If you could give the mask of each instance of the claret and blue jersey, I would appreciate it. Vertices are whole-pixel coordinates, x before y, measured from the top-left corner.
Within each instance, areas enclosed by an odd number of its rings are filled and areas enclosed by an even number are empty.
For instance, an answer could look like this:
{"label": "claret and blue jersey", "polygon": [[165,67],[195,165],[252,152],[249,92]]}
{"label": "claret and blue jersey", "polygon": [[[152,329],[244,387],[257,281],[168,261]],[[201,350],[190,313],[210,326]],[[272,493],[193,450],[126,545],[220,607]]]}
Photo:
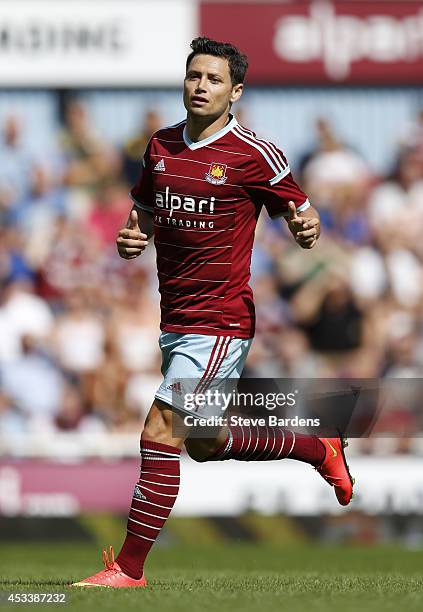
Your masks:
{"label": "claret and blue jersey", "polygon": [[272,218],[288,214],[288,201],[294,201],[300,213],[310,205],[307,197],[293,179],[287,160],[278,148],[266,140],[258,139],[253,132],[243,127],[231,116],[228,124],[210,137],[193,143],[186,134],[186,121],[155,133],[148,146],[143,161],[143,168],[139,181],[131,192],[135,205],[154,215],[154,230],[161,301],[161,329],[168,332],[200,334],[251,338],[254,334],[255,315],[252,292],[249,286],[251,254],[257,220],[263,204]]}

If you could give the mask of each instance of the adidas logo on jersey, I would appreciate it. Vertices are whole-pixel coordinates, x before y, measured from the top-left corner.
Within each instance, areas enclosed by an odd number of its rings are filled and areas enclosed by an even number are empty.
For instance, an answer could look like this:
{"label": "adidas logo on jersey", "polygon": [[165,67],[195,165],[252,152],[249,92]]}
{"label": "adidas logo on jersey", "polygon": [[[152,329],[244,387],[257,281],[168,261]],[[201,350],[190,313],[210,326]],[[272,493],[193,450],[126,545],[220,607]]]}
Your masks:
{"label": "adidas logo on jersey", "polygon": [[165,388],[180,395],[182,394],[182,387],[180,382],[178,381],[177,382],[170,384]]}
{"label": "adidas logo on jersey", "polygon": [[165,164],[163,159],[162,159],[155,165],[154,170],[155,171],[165,171],[166,169]]}

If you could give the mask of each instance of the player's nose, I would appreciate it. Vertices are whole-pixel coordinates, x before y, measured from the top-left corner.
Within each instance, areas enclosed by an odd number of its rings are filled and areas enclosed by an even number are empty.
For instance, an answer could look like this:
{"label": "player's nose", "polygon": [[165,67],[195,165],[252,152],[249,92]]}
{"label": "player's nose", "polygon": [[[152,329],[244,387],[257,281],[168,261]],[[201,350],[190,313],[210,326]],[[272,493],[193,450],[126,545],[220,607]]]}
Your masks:
{"label": "player's nose", "polygon": [[206,91],[207,78],[206,74],[205,76],[204,74],[198,82],[196,89],[196,93],[198,93]]}

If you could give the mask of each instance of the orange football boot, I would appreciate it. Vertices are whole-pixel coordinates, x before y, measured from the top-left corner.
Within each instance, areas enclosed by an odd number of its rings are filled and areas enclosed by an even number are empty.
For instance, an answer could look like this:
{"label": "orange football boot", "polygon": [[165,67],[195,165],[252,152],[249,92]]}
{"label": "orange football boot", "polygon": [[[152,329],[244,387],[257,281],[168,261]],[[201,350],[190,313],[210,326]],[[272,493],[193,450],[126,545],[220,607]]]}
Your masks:
{"label": "orange football boot", "polygon": [[94,587],[117,588],[140,587],[146,587],[147,583],[144,575],[139,579],[134,579],[124,573],[117,562],[114,559],[114,554],[113,547],[109,546],[109,556],[104,548],[102,554],[105,569],[79,582],[74,583],[70,586],[77,587]]}
{"label": "orange football boot", "polygon": [[349,504],[353,496],[353,486],[355,481],[350,474],[348,465],[345,458],[344,449],[349,443],[341,435],[336,438],[318,438],[324,444],[326,452],[325,457],[321,465],[315,468],[325,481],[334,487],[336,496],[340,504],[344,506]]}

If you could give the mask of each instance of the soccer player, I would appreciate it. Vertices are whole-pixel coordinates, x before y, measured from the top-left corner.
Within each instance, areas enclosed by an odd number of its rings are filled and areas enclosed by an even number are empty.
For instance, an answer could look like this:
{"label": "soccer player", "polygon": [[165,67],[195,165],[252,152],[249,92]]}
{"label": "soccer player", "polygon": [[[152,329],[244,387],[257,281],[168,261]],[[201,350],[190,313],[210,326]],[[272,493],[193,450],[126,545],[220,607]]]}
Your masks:
{"label": "soccer player", "polygon": [[[184,104],[187,111],[187,119],[152,135],[143,159],[140,179],[131,192],[134,203],[126,227],[119,232],[117,246],[120,256],[127,259],[138,257],[147,246],[148,240],[154,233],[161,301],[161,347],[163,381],[156,393],[141,435],[141,473],[133,494],[124,544],[117,558],[103,550],[104,570],[75,584],[79,586],[142,587],[146,585],[143,568],[145,560],[172,509],[178,494],[181,448],[185,445],[189,456],[198,461],[238,459],[242,461],[295,459],[312,465],[334,489],[339,503],[347,506],[352,496],[352,482],[345,459],[342,438],[319,438],[276,427],[231,426],[223,428],[215,439],[188,438],[188,428],[182,426],[184,410],[178,399],[184,392],[187,379],[195,380],[195,394],[204,393],[220,380],[239,379],[254,335],[254,304],[249,284],[251,253],[256,223],[263,204],[271,218],[283,216],[299,247],[309,249],[315,246],[320,230],[318,214],[293,178],[286,158],[274,144],[259,138],[250,130],[240,125],[229,110],[242,94],[248,60],[232,45],[198,37],[191,44],[192,51],[187,59],[184,83]],[[216,409],[207,405],[197,407],[196,416],[208,416]],[[178,434],[171,430],[173,419],[179,422]]]}

